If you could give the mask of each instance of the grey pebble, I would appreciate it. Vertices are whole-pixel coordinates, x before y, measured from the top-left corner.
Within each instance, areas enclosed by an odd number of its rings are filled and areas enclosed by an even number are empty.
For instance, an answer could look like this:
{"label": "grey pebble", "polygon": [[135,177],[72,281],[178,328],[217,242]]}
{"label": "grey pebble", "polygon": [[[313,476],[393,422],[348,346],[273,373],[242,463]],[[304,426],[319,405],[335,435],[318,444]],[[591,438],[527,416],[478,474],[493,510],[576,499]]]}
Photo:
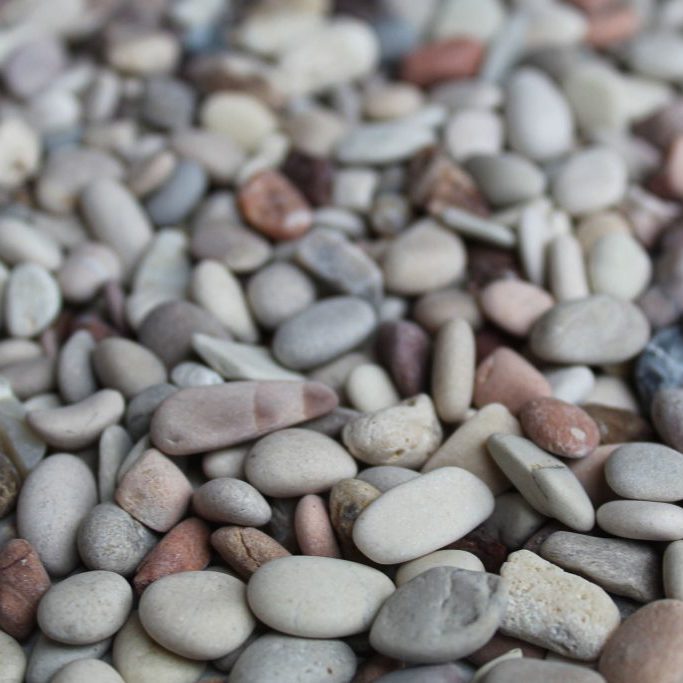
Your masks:
{"label": "grey pebble", "polygon": [[117,479],[117,474],[121,464],[132,447],[132,440],[124,428],[118,425],[112,425],[104,430],[100,438],[98,447],[97,479],[100,503],[113,502]]}
{"label": "grey pebble", "polygon": [[496,155],[480,155],[472,157],[467,161],[466,166],[473,176],[478,186],[490,202],[498,206],[505,206],[529,200],[540,195],[544,191],[546,184],[545,176],[537,166],[526,158],[518,154],[510,152]]}
{"label": "grey pebble", "polygon": [[508,492],[497,496],[493,513],[484,523],[483,527],[510,550],[516,550],[524,546],[525,542],[547,522],[547,517],[536,511],[524,498],[520,493]]}
{"label": "grey pebble", "polygon": [[673,541],[683,539],[683,509],[676,505],[669,503],[629,500],[614,500],[603,504],[597,511],[596,517],[599,527],[609,533],[616,536],[638,540],[661,541]]}
{"label": "grey pebble", "polygon": [[112,643],[110,638],[96,643],[85,645],[66,645],[52,640],[41,634],[33,648],[29,658],[26,676],[26,683],[49,683],[57,672],[71,662],[83,659],[98,659],[106,653]]}
{"label": "grey pebble", "polygon": [[258,527],[267,524],[271,518],[271,508],[263,496],[252,486],[246,482],[235,478],[221,477],[212,480],[204,484],[194,492],[192,502],[196,513],[205,519],[214,523]]}
{"label": "grey pebble", "polygon": [[652,405],[652,418],[656,429],[663,441],[680,452],[683,447],[683,389],[677,388],[666,388],[658,391],[655,395]]}
{"label": "grey pebble", "polygon": [[192,120],[196,98],[195,91],[182,81],[173,78],[163,77],[153,77],[146,81],[141,104],[141,116],[149,125],[164,130],[173,130],[189,126]]}
{"label": "grey pebble", "polygon": [[149,431],[149,427],[152,416],[157,407],[169,396],[177,391],[177,387],[167,383],[161,383],[148,387],[134,396],[127,406],[125,418],[125,426],[132,439],[136,440],[142,437]]}
{"label": "grey pebble", "polygon": [[337,160],[347,164],[386,164],[404,160],[410,157],[419,150],[429,146],[434,143],[434,134],[429,128],[419,125],[397,122],[365,124],[354,127],[340,142],[336,150]]}
{"label": "grey pebble", "polygon": [[177,224],[185,220],[196,206],[204,194],[208,184],[208,177],[202,166],[196,162],[188,160],[180,160],[169,179],[145,201],[145,208],[154,223],[161,226]]}
{"label": "grey pebble", "polygon": [[505,660],[493,668],[478,683],[605,683],[603,676],[596,671],[586,667],[558,661],[546,661],[528,658]]}

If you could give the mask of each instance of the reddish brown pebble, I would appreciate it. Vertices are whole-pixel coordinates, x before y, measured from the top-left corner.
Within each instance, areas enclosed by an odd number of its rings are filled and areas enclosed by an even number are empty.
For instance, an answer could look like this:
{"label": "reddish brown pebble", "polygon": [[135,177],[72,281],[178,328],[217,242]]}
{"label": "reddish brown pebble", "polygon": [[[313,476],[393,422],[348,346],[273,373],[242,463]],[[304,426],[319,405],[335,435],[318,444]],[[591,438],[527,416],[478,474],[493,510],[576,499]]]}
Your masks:
{"label": "reddish brown pebble", "polygon": [[627,41],[637,33],[641,26],[641,19],[636,9],[629,5],[614,5],[592,13],[588,14],[588,26],[586,38],[587,43],[598,49],[605,49]]}
{"label": "reddish brown pebble", "polygon": [[291,555],[288,551],[272,538],[256,528],[246,527],[229,526],[220,528],[211,535],[211,544],[227,564],[243,576],[248,577],[260,567],[272,560]]}
{"label": "reddish brown pebble", "polygon": [[6,516],[14,509],[21,485],[21,481],[18,473],[13,463],[4,453],[0,452],[0,519]]}
{"label": "reddish brown pebble", "polygon": [[302,554],[307,555],[337,558],[341,557],[339,546],[335,537],[324,500],[319,495],[310,494],[302,497],[296,507],[295,518],[296,537]]}
{"label": "reddish brown pebble", "polygon": [[548,382],[538,370],[521,356],[507,347],[499,347],[484,360],[478,367],[475,376],[474,403],[478,408],[491,403],[503,403],[515,416],[528,401],[535,398],[552,395],[552,391]]}
{"label": "reddish brown pebble", "polygon": [[207,525],[201,520],[197,518],[189,518],[180,523],[168,532],[142,561],[133,580],[133,585],[139,595],[147,586],[164,576],[187,571],[199,571],[204,569],[210,561],[211,551],[209,541],[210,531]]}
{"label": "reddish brown pebble", "polygon": [[446,547],[448,549],[463,550],[472,553],[481,560],[487,572],[494,573],[498,573],[501,566],[506,560],[509,553],[508,549],[505,545],[495,538],[481,525],[462,538]]}
{"label": "reddish brown pebble", "polygon": [[281,170],[313,206],[324,206],[330,204],[332,193],[333,168],[329,159],[311,156],[298,151],[291,151],[285,160]]}
{"label": "reddish brown pebble", "polygon": [[0,551],[0,629],[16,639],[22,640],[28,637],[34,629],[37,609],[41,598],[51,585],[49,577],[38,555],[29,542],[23,539],[9,540]]}
{"label": "reddish brown pebble", "polygon": [[626,619],[612,635],[606,644],[599,661],[599,670],[609,683],[679,683],[683,678],[683,601],[667,599],[653,602],[643,607]]}
{"label": "reddish brown pebble", "polygon": [[594,452],[583,458],[569,460],[567,464],[582,485],[594,506],[597,507],[603,503],[616,497],[607,484],[604,473],[604,464],[611,453],[620,444],[611,444],[597,447]]}
{"label": "reddish brown pebble", "polygon": [[528,282],[511,279],[504,279],[491,282],[481,291],[479,300],[483,311],[486,317],[505,331],[516,336],[527,337],[536,320],[554,305],[554,298],[541,288]]}
{"label": "reddish brown pebble", "polygon": [[663,149],[668,147],[678,135],[683,135],[683,97],[677,97],[665,106],[657,110],[654,114],[639,122],[632,128],[636,136],[642,137],[653,144]]}
{"label": "reddish brown pebble", "polygon": [[427,382],[430,345],[429,337],[421,327],[415,323],[405,320],[384,322],[378,330],[377,343],[377,352],[379,360],[389,373],[400,395],[405,398],[414,396],[425,391]]}
{"label": "reddish brown pebble", "polygon": [[600,440],[602,444],[611,444],[635,441],[647,441],[653,438],[653,430],[646,420],[632,411],[600,404],[586,404],[581,407],[597,424],[600,434]]}
{"label": "reddish brown pebble", "polygon": [[581,458],[593,452],[600,442],[600,433],[598,427],[592,418],[578,406],[550,397],[546,397],[533,400],[523,406],[519,413],[519,419],[526,435],[539,447],[553,454],[570,458]]}
{"label": "reddish brown pebble", "polygon": [[239,207],[249,224],[272,239],[281,240],[293,239],[305,233],[312,226],[312,212],[305,198],[289,180],[277,171],[265,170],[251,177],[240,189],[238,195]]}
{"label": "reddish brown pebble", "polygon": [[153,530],[165,532],[172,528],[184,516],[193,492],[192,487],[182,471],[170,460],[155,449],[149,449],[137,460],[124,476],[115,493],[116,502],[133,517]]}
{"label": "reddish brown pebble", "polygon": [[486,645],[468,656],[467,659],[478,667],[480,667],[514,649],[518,649],[522,650],[523,656],[527,658],[544,659],[546,651],[540,647],[501,633],[497,632]]}
{"label": "reddish brown pebble", "polygon": [[409,53],[404,59],[401,65],[400,74],[401,79],[415,84],[422,87],[427,87],[444,81],[475,76],[478,71],[484,56],[484,45],[478,40],[471,38],[448,38],[423,45]]}

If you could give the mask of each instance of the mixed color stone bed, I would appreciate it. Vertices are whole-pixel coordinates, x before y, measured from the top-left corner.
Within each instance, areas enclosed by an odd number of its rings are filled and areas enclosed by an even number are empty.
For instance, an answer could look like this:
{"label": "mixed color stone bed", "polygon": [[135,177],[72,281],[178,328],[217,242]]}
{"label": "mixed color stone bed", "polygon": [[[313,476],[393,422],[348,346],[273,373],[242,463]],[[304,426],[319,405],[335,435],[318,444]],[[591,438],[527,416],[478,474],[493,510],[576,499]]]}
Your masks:
{"label": "mixed color stone bed", "polygon": [[0,11],[0,683],[681,683],[683,679],[683,18],[683,0],[3,0]]}

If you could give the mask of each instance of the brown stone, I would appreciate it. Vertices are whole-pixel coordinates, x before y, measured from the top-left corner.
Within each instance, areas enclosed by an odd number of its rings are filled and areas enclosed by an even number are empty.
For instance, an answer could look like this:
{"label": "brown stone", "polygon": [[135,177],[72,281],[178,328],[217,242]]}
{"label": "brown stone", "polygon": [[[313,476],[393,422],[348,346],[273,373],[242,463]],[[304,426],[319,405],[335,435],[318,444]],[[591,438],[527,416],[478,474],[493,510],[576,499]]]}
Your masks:
{"label": "brown stone", "polygon": [[285,160],[281,168],[282,173],[287,177],[313,206],[324,206],[330,203],[332,195],[333,169],[330,160],[322,157],[315,157],[299,151],[291,151]]}
{"label": "brown stone", "polygon": [[667,148],[677,136],[683,134],[683,97],[678,97],[665,106],[657,110],[654,114],[639,122],[633,127],[633,131],[637,136],[642,137],[653,144],[663,149]]}
{"label": "brown stone", "polygon": [[600,433],[600,443],[605,444],[623,443],[633,441],[647,441],[652,439],[653,431],[648,422],[637,414],[631,411],[601,404],[586,404],[582,406],[583,411],[589,415],[597,425]]}
{"label": "brown stone", "polygon": [[423,329],[415,323],[405,320],[384,322],[379,328],[376,347],[379,360],[389,373],[401,397],[406,398],[414,396],[426,390],[429,366],[430,344],[429,337]]}
{"label": "brown stone", "polygon": [[329,412],[336,407],[338,401],[336,393],[325,385],[317,382],[275,381],[251,381],[182,389],[168,397],[157,409],[152,419],[150,431],[152,442],[162,451],[171,455],[185,455],[214,450],[257,438],[273,431],[297,424]]}
{"label": "brown stone", "polygon": [[586,456],[593,452],[600,442],[600,434],[597,424],[587,413],[577,406],[551,397],[536,398],[523,406],[519,413],[519,420],[526,435],[539,447],[553,454],[570,458],[578,458]]}
{"label": "brown stone", "polygon": [[522,277],[521,269],[517,258],[514,252],[508,249],[503,249],[490,246],[474,245],[468,252],[468,285],[475,292],[496,281],[511,279],[518,279]]}
{"label": "brown stone", "polygon": [[679,200],[683,198],[683,134],[677,134],[669,145],[667,151],[663,166],[659,172],[649,180],[648,184],[650,190],[662,197],[669,199]]}
{"label": "brown stone", "polygon": [[527,337],[533,325],[540,316],[553,307],[555,302],[552,296],[543,289],[529,282],[510,278],[492,281],[480,292],[479,299],[482,310],[486,317],[506,332],[521,337]]}
{"label": "brown stone", "polygon": [[286,240],[299,237],[311,228],[312,222],[312,213],[309,205],[302,193],[284,176],[275,170],[266,170],[252,176],[238,191],[238,203],[241,211],[249,224],[262,233],[275,240]]}
{"label": "brown stone", "polygon": [[0,629],[16,639],[22,640],[28,637],[34,629],[37,609],[41,598],[51,585],[50,579],[38,555],[29,542],[23,539],[14,539],[5,544],[0,551]]}
{"label": "brown stone", "polygon": [[137,593],[141,594],[151,583],[167,575],[188,571],[201,571],[210,563],[211,551],[209,541],[210,531],[206,523],[196,517],[186,519],[170,530],[142,561],[133,580],[133,585]]}
{"label": "brown stone", "polygon": [[309,494],[300,499],[295,512],[295,527],[298,544],[303,555],[307,555],[340,558],[341,554],[331,523],[325,502],[319,495]]}
{"label": "brown stone", "polygon": [[653,602],[641,608],[623,622],[607,642],[599,661],[599,670],[610,683],[678,683],[683,679],[683,601],[666,599]]}
{"label": "brown stone", "polygon": [[400,79],[422,87],[427,87],[445,81],[471,77],[476,75],[483,60],[484,54],[484,45],[478,39],[468,38],[449,38],[428,43],[413,50],[403,59],[400,70]]}
{"label": "brown stone", "polygon": [[382,494],[377,488],[366,482],[358,479],[345,479],[334,485],[331,490],[329,500],[330,520],[339,540],[345,558],[353,560],[361,556],[352,539],[352,534],[354,523],[363,510]]}
{"label": "brown stone", "polygon": [[272,560],[291,555],[288,551],[272,538],[256,528],[248,527],[227,526],[219,529],[211,535],[211,544],[227,564],[244,577],[248,577],[260,567]]}
{"label": "brown stone", "polygon": [[0,519],[9,514],[15,507],[21,485],[21,480],[18,472],[12,462],[4,453],[0,452]]}

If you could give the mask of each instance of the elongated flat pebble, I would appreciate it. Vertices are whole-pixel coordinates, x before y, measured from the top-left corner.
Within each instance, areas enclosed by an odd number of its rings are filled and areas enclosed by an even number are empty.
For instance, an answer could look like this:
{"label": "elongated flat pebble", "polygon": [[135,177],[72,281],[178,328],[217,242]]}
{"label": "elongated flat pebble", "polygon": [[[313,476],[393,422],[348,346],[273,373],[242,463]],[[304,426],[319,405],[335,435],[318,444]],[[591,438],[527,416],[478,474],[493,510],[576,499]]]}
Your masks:
{"label": "elongated flat pebble", "polygon": [[38,611],[38,622],[43,633],[50,638],[59,642],[71,645],[84,645],[98,642],[115,634],[126,621],[131,610],[133,597],[131,588],[127,581],[116,573],[105,571],[90,571],[74,575],[53,586],[42,598]]}
{"label": "elongated flat pebble", "polygon": [[151,219],[158,225],[173,225],[184,221],[199,202],[207,187],[208,183],[207,174],[200,164],[191,160],[183,159],[178,162],[170,176],[159,188],[146,199],[145,206],[147,212]]}
{"label": "elongated flat pebble", "polygon": [[51,683],[89,683],[95,680],[99,683],[124,683],[124,681],[114,668],[102,660],[92,659],[83,659],[72,662],[64,667],[51,679]]}
{"label": "elongated flat pebble", "polygon": [[80,401],[69,406],[30,411],[27,415],[27,423],[45,442],[55,448],[67,450],[78,450],[88,446],[95,442],[106,428],[118,422],[123,414],[125,401],[119,392],[109,389],[103,389]]}
{"label": "elongated flat pebble", "polygon": [[297,541],[302,553],[306,555],[319,556],[337,558],[341,556],[338,544],[333,530],[325,501],[319,495],[309,494],[302,497],[297,504],[295,515],[295,528]]}
{"label": "elongated flat pebble", "polygon": [[139,614],[140,620],[147,633],[162,646],[184,657],[201,660],[216,659],[239,647],[248,637],[256,625],[247,605],[245,585],[238,579],[223,573],[211,571],[198,572],[185,572],[164,577],[156,581],[146,589],[140,601]]}
{"label": "elongated flat pebble", "polygon": [[82,460],[67,454],[57,454],[46,459],[33,469],[25,481],[18,500],[17,521],[20,535],[31,543],[48,571],[52,576],[62,576],[73,570],[78,562],[76,541],[78,528],[81,522],[97,502],[96,484],[92,473]]}
{"label": "elongated flat pebble", "polygon": [[603,504],[597,511],[597,523],[603,530],[616,536],[638,540],[661,541],[673,541],[683,539],[683,509],[676,505],[669,503],[629,500],[615,500]]}
{"label": "elongated flat pebble", "polygon": [[509,279],[493,281],[480,292],[480,303],[485,316],[505,331],[520,337],[526,337],[538,318],[553,306],[554,300],[546,291],[535,285],[527,282]]}
{"label": "elongated flat pebble", "polygon": [[505,206],[529,200],[542,194],[545,188],[546,180],[540,169],[527,158],[512,152],[508,152],[495,155],[482,155],[471,157],[466,164],[467,169],[473,175],[476,182],[485,196],[494,206]]}
{"label": "elongated flat pebble", "polygon": [[386,321],[378,328],[376,349],[379,361],[387,370],[401,397],[408,398],[424,391],[427,385],[428,367],[430,348],[430,338],[422,328],[411,320]]}
{"label": "elongated flat pebble", "polygon": [[[411,560],[443,547],[461,538],[487,518],[493,510],[493,497],[487,486],[479,479],[466,470],[454,467],[442,467],[389,490],[364,510],[355,522],[352,538],[360,551],[370,559],[380,564],[392,564]],[[453,504],[453,496],[457,497],[457,504]]]}
{"label": "elongated flat pebble", "polygon": [[217,478],[205,483],[194,492],[192,501],[194,509],[198,515],[209,521],[224,524],[235,524],[247,526],[262,526],[270,520],[271,514],[270,506],[257,490],[249,484],[238,479],[226,478]]}
{"label": "elongated flat pebble", "polygon": [[154,414],[150,430],[152,441],[164,452],[173,455],[185,455],[217,449],[253,439],[276,430],[290,426],[327,413],[337,405],[337,396],[332,390],[317,382],[264,381],[260,382],[233,382],[222,385],[182,389],[165,399]]}
{"label": "elongated flat pebble", "polygon": [[395,581],[397,586],[399,587],[421,574],[435,567],[450,567],[468,570],[474,572],[485,572],[484,566],[480,559],[472,553],[461,550],[438,550],[408,562],[402,565],[397,572]]}
{"label": "elongated flat pebble", "polygon": [[278,497],[291,497],[326,491],[339,481],[347,478],[354,477],[357,471],[357,465],[349,453],[334,440],[324,435],[305,429],[291,428],[282,430],[261,439],[254,444],[245,462],[245,471],[248,481],[263,494]]}
{"label": "elongated flat pebble", "polygon": [[3,663],[3,677],[7,683],[23,683],[26,669],[26,656],[20,644],[13,638],[4,632],[0,632],[0,657]]}
{"label": "elongated flat pebble", "polygon": [[[266,533],[252,527],[226,526],[215,531],[211,536],[211,544],[225,562],[242,576],[248,577],[265,564],[278,558],[291,556],[289,552],[277,541]],[[277,506],[273,506],[277,514]]]}
{"label": "elongated flat pebble", "polygon": [[[294,556],[274,560],[259,569],[250,579],[247,591],[249,605],[258,619],[274,629],[290,635],[317,638],[335,638],[359,633],[369,628],[383,602],[394,592],[394,586],[390,579],[377,570],[354,562],[324,557]],[[293,602],[298,606],[294,612],[290,606]],[[322,611],[320,605],[326,605]]]}
{"label": "elongated flat pebble", "polygon": [[599,655],[608,639],[619,625],[620,617],[617,607],[603,589],[578,576],[568,573],[527,550],[520,550],[510,555],[501,569],[501,576],[508,588],[508,607],[502,623],[502,629],[504,633],[547,648],[553,652],[576,659],[592,661]]}
{"label": "elongated flat pebble", "polygon": [[57,282],[53,277],[44,267],[34,263],[25,262],[15,267],[12,271],[4,289],[5,304],[4,311],[5,323],[10,334],[15,337],[33,337],[41,332],[50,325],[59,313],[61,306],[61,295]]}
{"label": "elongated flat pebble", "polygon": [[580,666],[562,662],[544,661],[528,658],[521,658],[502,661],[497,664],[480,679],[481,683],[518,683],[522,680],[526,683],[605,683],[605,679],[598,673],[585,666]]}
{"label": "elongated flat pebble", "polygon": [[95,347],[96,343],[91,333],[86,330],[80,330],[72,334],[60,350],[57,367],[57,381],[60,394],[69,403],[76,403],[89,397],[97,391],[98,385],[91,364],[91,352]]}
{"label": "elongated flat pebble", "polygon": [[540,318],[533,327],[530,338],[531,347],[534,354],[544,361],[565,364],[580,364],[593,365],[618,363],[634,357],[645,347],[649,338],[649,324],[639,308],[629,302],[605,294],[601,294],[557,304]]}
{"label": "elongated flat pebble", "polygon": [[532,507],[542,514],[552,517],[578,531],[589,531],[595,523],[595,514],[592,503],[581,484],[573,473],[562,461],[539,448],[529,440],[513,435],[494,434],[487,440],[487,447],[494,460]]}

